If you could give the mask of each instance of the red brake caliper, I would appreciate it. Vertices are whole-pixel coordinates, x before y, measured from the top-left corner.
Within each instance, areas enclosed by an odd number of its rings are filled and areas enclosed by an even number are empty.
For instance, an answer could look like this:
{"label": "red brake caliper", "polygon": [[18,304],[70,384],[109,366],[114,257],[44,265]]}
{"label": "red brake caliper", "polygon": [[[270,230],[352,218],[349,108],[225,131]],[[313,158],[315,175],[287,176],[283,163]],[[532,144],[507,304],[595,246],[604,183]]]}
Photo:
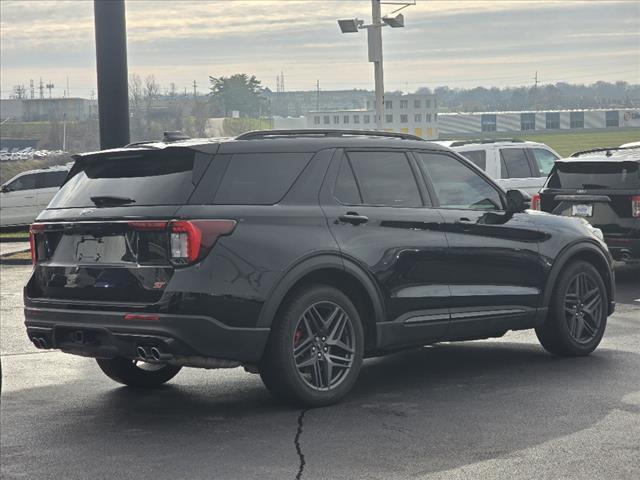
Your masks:
{"label": "red brake caliper", "polygon": [[303,333],[301,328],[299,328],[295,331],[294,336],[294,347],[297,347],[299,344],[302,337]]}

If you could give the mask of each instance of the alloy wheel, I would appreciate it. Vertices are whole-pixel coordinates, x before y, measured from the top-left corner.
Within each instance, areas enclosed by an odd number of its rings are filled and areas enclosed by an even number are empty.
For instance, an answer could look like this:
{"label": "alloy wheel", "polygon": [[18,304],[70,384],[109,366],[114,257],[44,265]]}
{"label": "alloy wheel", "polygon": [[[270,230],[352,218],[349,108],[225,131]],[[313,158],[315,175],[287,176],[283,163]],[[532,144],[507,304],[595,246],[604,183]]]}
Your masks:
{"label": "alloy wheel", "polygon": [[600,288],[593,278],[585,273],[578,273],[569,283],[565,296],[564,304],[565,318],[568,328],[569,333],[574,340],[579,343],[588,343],[596,337],[600,328],[602,322],[605,304]]}
{"label": "alloy wheel", "polygon": [[336,387],[346,378],[353,364],[355,355],[355,336],[351,318],[343,308],[333,302],[323,301],[314,304],[307,308],[298,320],[293,337],[293,357],[297,371],[301,379],[310,387],[314,389],[327,391]]}

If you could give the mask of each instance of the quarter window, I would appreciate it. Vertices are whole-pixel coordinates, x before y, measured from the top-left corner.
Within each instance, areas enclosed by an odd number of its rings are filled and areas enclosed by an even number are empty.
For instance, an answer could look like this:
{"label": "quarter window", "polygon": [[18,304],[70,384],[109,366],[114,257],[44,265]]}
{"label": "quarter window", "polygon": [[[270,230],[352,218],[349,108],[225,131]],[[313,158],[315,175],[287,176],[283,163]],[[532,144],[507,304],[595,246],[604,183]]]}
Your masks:
{"label": "quarter window", "polygon": [[39,188],[59,188],[64,181],[68,173],[65,169],[61,171],[47,172],[41,175]]}
{"label": "quarter window", "polygon": [[502,173],[501,178],[523,178],[534,177],[526,155],[525,149],[509,148],[500,150]]}
{"label": "quarter window", "polygon": [[7,185],[9,191],[18,191],[36,189],[36,184],[37,174],[27,174],[29,175],[24,175],[15,180],[11,183]]}
{"label": "quarter window", "polygon": [[225,172],[219,188],[215,196],[214,204],[259,205],[265,205],[274,204],[281,200],[310,160],[312,155],[307,153],[257,153],[255,154],[234,154]]}
{"label": "quarter window", "polygon": [[363,204],[354,175],[348,160],[346,157],[343,157],[336,181],[334,192],[335,198],[341,203],[349,205]]}
{"label": "quarter window", "polygon": [[348,157],[356,177],[363,203],[370,205],[408,207],[414,207],[423,206],[417,184],[406,155],[401,152],[371,152],[349,152]]}
{"label": "quarter window", "polygon": [[463,156],[480,168],[484,171],[486,168],[486,153],[483,149],[479,151],[470,151],[458,152]]}
{"label": "quarter window", "polygon": [[447,155],[432,153],[420,153],[418,156],[423,167],[432,183],[441,208],[481,210],[502,210],[502,202],[498,191],[478,173],[454,158]]}
{"label": "quarter window", "polygon": [[550,173],[555,161],[558,157],[551,152],[545,149],[539,148],[533,148],[531,150],[541,175],[546,176]]}

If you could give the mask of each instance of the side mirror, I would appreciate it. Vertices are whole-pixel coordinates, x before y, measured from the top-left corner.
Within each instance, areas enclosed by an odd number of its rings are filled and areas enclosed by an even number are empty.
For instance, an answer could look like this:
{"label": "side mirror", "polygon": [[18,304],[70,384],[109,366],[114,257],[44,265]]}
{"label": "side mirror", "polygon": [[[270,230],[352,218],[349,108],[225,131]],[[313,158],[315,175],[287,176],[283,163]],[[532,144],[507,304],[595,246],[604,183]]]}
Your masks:
{"label": "side mirror", "polygon": [[0,192],[5,193],[9,192],[10,190],[7,185],[2,185],[0,188]]}
{"label": "side mirror", "polygon": [[527,193],[521,190],[508,190],[506,193],[507,206],[506,208],[508,213],[518,213],[523,211],[531,206],[531,196]]}

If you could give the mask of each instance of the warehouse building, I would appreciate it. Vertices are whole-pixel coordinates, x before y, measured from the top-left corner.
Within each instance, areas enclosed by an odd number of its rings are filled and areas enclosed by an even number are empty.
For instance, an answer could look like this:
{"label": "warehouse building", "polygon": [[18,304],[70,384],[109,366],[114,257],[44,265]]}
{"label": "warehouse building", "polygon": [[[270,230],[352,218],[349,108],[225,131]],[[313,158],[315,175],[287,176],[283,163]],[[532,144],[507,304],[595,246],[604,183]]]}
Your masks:
{"label": "warehouse building", "polygon": [[[412,94],[385,94],[384,104],[383,127],[384,131],[408,133],[428,139],[438,139],[438,119],[436,99],[434,95]],[[376,129],[374,101],[374,97],[368,97],[362,108],[330,110],[309,111],[306,117],[306,128],[343,129]]]}
{"label": "warehouse building", "polygon": [[490,136],[493,132],[500,133],[512,133],[569,130],[573,131],[640,127],[640,109],[585,109],[583,110],[564,110],[466,113],[440,113],[439,118],[439,129],[441,136],[454,136],[462,134],[470,134],[475,136],[483,134]]}

